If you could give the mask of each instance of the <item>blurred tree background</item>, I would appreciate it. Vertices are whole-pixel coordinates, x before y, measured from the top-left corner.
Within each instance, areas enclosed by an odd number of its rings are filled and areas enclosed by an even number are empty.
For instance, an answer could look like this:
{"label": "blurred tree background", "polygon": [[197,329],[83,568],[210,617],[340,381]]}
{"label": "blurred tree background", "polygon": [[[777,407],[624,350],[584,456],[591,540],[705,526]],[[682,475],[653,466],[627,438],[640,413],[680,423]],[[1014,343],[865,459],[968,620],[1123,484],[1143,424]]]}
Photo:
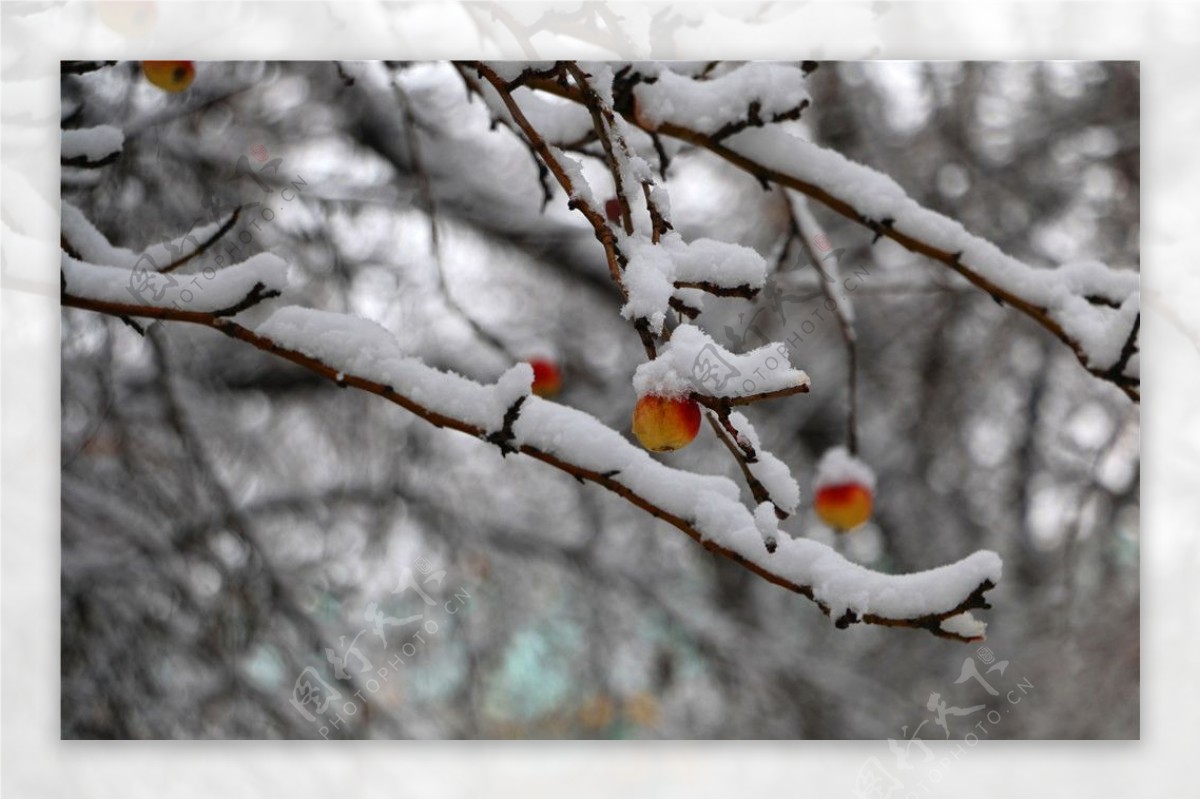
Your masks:
{"label": "blurred tree background", "polygon": [[[460,434],[439,430],[376,397],[346,389],[208,330],[156,323],[143,336],[118,320],[71,309],[62,314],[62,737],[879,738],[944,738],[929,697],[960,708],[984,706],[974,717],[946,717],[949,737],[960,739],[992,708],[1006,711],[986,738],[1130,738],[1138,736],[1139,409],[1118,391],[1086,374],[1070,351],[1041,328],[950,273],[814,205],[841,260],[858,319],[860,450],[880,478],[874,522],[835,541],[805,506],[784,528],[832,543],[856,561],[889,573],[926,569],[989,547],[1005,558],[1004,580],[990,594],[988,651],[911,631],[862,626],[839,631],[811,603],[719,558],[612,494]],[[545,207],[535,159],[511,131],[492,122],[450,64],[200,63],[191,89],[168,95],[146,83],[134,62],[63,79],[63,127],[114,124],[126,132],[123,157],[102,169],[63,169],[63,192],[116,244],[139,251],[244,207],[235,227],[204,257],[211,267],[266,249],[284,256],[293,269],[285,302],[369,317],[392,331],[410,355],[480,380],[493,380],[515,360],[547,353],[563,368],[563,401],[625,432],[635,399],[629,378],[644,356],[591,231],[557,191]],[[796,125],[815,141],[891,175],[914,198],[1033,265],[1089,258],[1137,269],[1139,206],[1139,77],[1136,63],[822,63],[809,79],[813,102]],[[847,356],[801,248],[781,252],[788,221],[782,195],[709,155],[670,142],[666,183],[677,230],[755,246],[777,269],[760,301],[708,298],[700,323],[727,346],[792,339],[792,361],[813,376],[813,393],[758,405],[749,413],[765,443],[807,487],[817,458],[845,434]],[[662,457],[675,466],[741,478],[708,430],[689,449]],[[298,679],[342,694],[324,719],[310,720],[291,703]],[[964,659],[1008,665],[985,676],[998,696],[963,678]],[[607,177],[598,160],[582,155],[599,194]],[[1022,679],[1032,687],[1017,707],[1004,694]]]}

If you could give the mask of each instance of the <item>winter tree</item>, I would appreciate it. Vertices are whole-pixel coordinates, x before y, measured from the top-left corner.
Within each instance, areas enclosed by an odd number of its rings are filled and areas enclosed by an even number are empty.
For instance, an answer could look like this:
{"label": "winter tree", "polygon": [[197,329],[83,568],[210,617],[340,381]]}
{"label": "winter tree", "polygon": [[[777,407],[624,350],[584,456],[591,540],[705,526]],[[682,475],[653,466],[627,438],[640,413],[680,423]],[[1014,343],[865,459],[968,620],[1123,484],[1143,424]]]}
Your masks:
{"label": "winter tree", "polygon": [[[993,684],[1032,686],[1038,694],[996,737],[1129,737],[1137,732],[1138,282],[1138,77],[1134,64],[556,62],[418,63],[63,62],[62,735],[69,737],[893,737],[940,712],[922,736],[953,735],[942,699],[985,711],[1005,701]],[[1116,701],[1103,707],[1082,700],[1095,691]]]}

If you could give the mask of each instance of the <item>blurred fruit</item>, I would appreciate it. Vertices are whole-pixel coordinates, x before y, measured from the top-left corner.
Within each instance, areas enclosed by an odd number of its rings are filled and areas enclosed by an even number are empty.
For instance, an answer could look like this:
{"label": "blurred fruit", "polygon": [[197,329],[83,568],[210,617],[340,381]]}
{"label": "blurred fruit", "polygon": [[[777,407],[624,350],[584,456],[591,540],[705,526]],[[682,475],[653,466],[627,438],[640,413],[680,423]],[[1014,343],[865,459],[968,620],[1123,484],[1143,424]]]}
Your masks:
{"label": "blurred fruit", "polygon": [[640,692],[627,699],[623,709],[625,717],[635,724],[644,727],[652,727],[658,723],[660,714],[658,700],[652,695],[645,692]]}
{"label": "blurred fruit", "polygon": [[195,74],[195,66],[193,61],[141,61],[143,75],[154,85],[168,92],[175,93],[186,90],[194,80]]}
{"label": "blurred fruit", "polygon": [[588,699],[579,710],[578,715],[579,724],[585,729],[594,730],[602,729],[611,724],[615,715],[614,703],[607,697],[602,695],[597,695]]}
{"label": "blurred fruit", "polygon": [[847,531],[858,527],[870,519],[873,505],[873,494],[868,487],[860,483],[842,483],[825,486],[817,490],[814,500],[814,508],[822,521],[840,531]]}
{"label": "blurred fruit", "polygon": [[533,393],[541,397],[548,398],[556,396],[561,389],[562,381],[560,370],[553,360],[542,358],[533,358],[529,362],[533,369],[534,377],[532,388]]}

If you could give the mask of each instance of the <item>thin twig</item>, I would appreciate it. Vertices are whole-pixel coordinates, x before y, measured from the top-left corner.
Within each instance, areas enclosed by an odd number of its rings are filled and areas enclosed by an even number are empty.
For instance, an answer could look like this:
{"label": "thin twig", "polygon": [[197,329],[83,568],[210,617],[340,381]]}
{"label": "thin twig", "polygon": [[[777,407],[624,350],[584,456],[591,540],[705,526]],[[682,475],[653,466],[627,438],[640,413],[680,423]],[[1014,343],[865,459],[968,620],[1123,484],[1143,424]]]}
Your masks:
{"label": "thin twig", "polygon": [[518,360],[505,343],[481,325],[453,296],[446,278],[439,232],[439,224],[437,206],[429,176],[424,166],[420,148],[418,128],[415,115],[407,94],[399,82],[393,78],[393,88],[404,117],[404,125],[413,171],[417,179],[419,191],[429,218],[431,248],[437,277],[442,296],[448,306],[485,342],[512,361]]}
{"label": "thin twig", "polygon": [[[847,353],[847,446],[851,455],[858,456],[857,407],[857,382],[858,362],[857,339],[853,324],[835,293],[833,285],[836,275],[826,271],[823,262],[825,257],[818,251],[812,237],[821,231],[806,231],[797,214],[810,213],[807,208],[797,209],[785,191],[783,200],[788,203],[796,236],[814,267],[819,273],[822,292],[833,309]],[[807,204],[807,198],[800,198],[797,202]]]}
{"label": "thin twig", "polygon": [[231,217],[207,240],[199,245],[190,253],[170,263],[159,272],[165,274],[172,272],[208,250],[236,225],[243,207],[239,206],[232,213]]}

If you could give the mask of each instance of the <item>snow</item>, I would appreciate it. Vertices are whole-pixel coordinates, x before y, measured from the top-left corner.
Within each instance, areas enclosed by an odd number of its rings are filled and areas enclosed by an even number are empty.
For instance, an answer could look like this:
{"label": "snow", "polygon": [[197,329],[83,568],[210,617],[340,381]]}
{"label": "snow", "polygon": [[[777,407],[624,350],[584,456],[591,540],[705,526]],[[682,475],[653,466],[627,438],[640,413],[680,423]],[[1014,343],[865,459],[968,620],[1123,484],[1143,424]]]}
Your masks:
{"label": "snow", "polygon": [[944,631],[971,640],[981,640],[985,637],[987,624],[975,618],[971,612],[964,613],[942,620],[939,627]]}
{"label": "snow", "polygon": [[571,101],[521,87],[513,91],[512,95],[530,124],[550,143],[562,144],[580,142],[593,128],[591,116],[584,107]]}
{"label": "snow", "polygon": [[732,412],[729,416],[729,420],[741,439],[754,450],[757,460],[748,464],[750,471],[767,491],[775,505],[789,514],[795,513],[800,503],[800,487],[784,462],[771,453],[764,449],[756,431],[746,416],[739,412]]}
{"label": "snow", "polygon": [[107,125],[100,125],[92,128],[62,130],[61,155],[64,159],[82,158],[89,162],[98,161],[108,156],[123,151],[124,135],[120,129]]}
{"label": "snow", "polygon": [[[811,586],[816,600],[829,606],[835,619],[848,610],[860,615],[870,613],[894,619],[944,613],[954,609],[985,580],[998,583],[1002,564],[997,554],[982,550],[952,565],[909,575],[886,575],[852,563],[826,545],[807,539],[795,540],[778,534],[777,523],[770,521],[761,505],[754,514],[739,501],[739,488],[728,478],[702,475],[667,467],[588,414],[536,397],[528,397],[514,428],[516,441],[593,471],[611,475],[614,480],[670,514],[694,526],[704,538],[730,550],[749,561],[799,586]],[[764,531],[775,533],[778,546],[773,555],[763,547]]]}
{"label": "snow", "polygon": [[673,331],[670,341],[662,346],[656,358],[638,366],[633,377],[633,386],[638,395],[653,394],[677,397],[693,393],[714,397],[738,398],[809,385],[808,374],[790,365],[787,346],[781,343],[771,343],[744,354],[734,354],[718,344],[700,328],[689,324],[681,324]]}
{"label": "snow", "polygon": [[777,546],[780,535],[778,525],[779,521],[774,506],[771,502],[763,502],[756,507],[754,513],[754,521],[764,542],[770,550],[774,550]]}
{"label": "snow", "polygon": [[862,484],[871,491],[875,491],[876,481],[874,471],[862,460],[850,454],[846,447],[838,446],[826,451],[818,462],[813,484],[815,492],[826,487],[855,483]]}
{"label": "snow", "polygon": [[767,267],[765,261],[756,250],[741,245],[704,238],[698,238],[688,243],[678,234],[673,232],[665,235],[660,244],[670,252],[675,268],[675,280],[683,282],[707,282],[723,288],[734,289],[744,286],[757,291],[765,284]]}
{"label": "snow", "polygon": [[494,385],[484,385],[454,373],[440,371],[404,354],[395,336],[377,322],[349,315],[292,306],[280,309],[255,329],[256,333],[284,347],[307,355],[344,374],[390,386],[423,407],[460,420],[489,432],[500,431],[506,411],[520,398],[528,396],[533,379],[532,366],[523,362],[516,364],[503,374]]}
{"label": "snow", "polygon": [[[964,267],[1004,291],[1045,310],[1050,320],[1060,326],[1066,336],[1080,345],[1090,369],[1107,369],[1115,363],[1138,307],[1138,276],[1130,270],[1115,270],[1093,262],[1073,263],[1057,269],[1037,268],[1008,256],[992,243],[971,234],[958,222],[920,206],[891,178],[832,151],[792,135],[776,126],[743,130],[723,142],[732,152],[768,169],[783,173],[824,191],[854,207],[857,212],[875,223],[891,220],[891,227],[946,253],[959,254]],[[1087,302],[1086,296],[1100,297],[1120,305],[1119,309]]]}
{"label": "snow", "polygon": [[[726,477],[697,474],[669,467],[587,413],[531,395],[532,367],[522,361],[505,372],[494,384],[486,385],[453,373],[440,371],[404,354],[396,336],[376,322],[354,316],[291,306],[279,309],[253,331],[283,349],[296,351],[322,362],[341,379],[359,378],[392,387],[408,405],[457,420],[488,434],[501,430],[507,413],[521,401],[512,429],[512,447],[524,447],[601,475],[694,530],[703,541],[712,542],[797,588],[810,587],[815,600],[827,606],[835,618],[847,611],[896,619],[946,613],[959,605],[983,580],[999,580],[1000,562],[994,553],[979,552],[956,564],[912,575],[888,576],[852,563],[823,543],[781,536],[771,503],[760,504],[753,512],[741,503],[739,486]],[[238,301],[255,281],[281,286],[286,267],[272,254],[261,254],[224,270],[184,277],[209,281],[185,307],[193,311],[223,306]],[[128,278],[135,272],[122,267],[88,264],[63,255],[62,266],[68,291],[88,298],[128,301]],[[743,440],[758,446],[763,474],[782,503],[789,503],[798,492],[767,457],[750,422],[741,415],[731,415]],[[670,346],[685,354],[712,341],[697,329],[681,326]],[[181,286],[164,289],[159,305],[179,304]],[[773,555],[763,546],[766,537],[778,541]]]}
{"label": "snow", "polygon": [[128,249],[111,245],[107,239],[75,205],[62,200],[61,221],[62,235],[83,261],[95,264],[132,269],[139,267],[157,271],[190,252],[213,236],[220,227],[216,222],[202,225],[173,240],[152,246],[140,254]]}
{"label": "snow", "polygon": [[705,134],[714,134],[730,123],[746,122],[750,105],[756,101],[762,106],[758,116],[766,122],[793,111],[810,98],[803,72],[796,66],[773,63],[750,63],[739,67],[728,73],[706,80],[697,80],[664,68],[653,83],[640,83],[634,88],[638,121],[655,129],[669,123]]}
{"label": "snow", "polygon": [[145,269],[98,265],[78,260],[64,253],[60,257],[66,292],[77,297],[104,302],[151,306],[198,312],[212,312],[231,308],[246,298],[259,282],[268,290],[280,291],[286,286],[288,269],[285,261],[272,253],[260,253],[242,262],[220,270],[207,269],[202,272],[187,275],[161,274]]}
{"label": "snow", "polygon": [[627,298],[619,313],[624,317],[631,320],[645,319],[653,333],[662,333],[670,300],[674,294],[674,262],[665,248],[647,244],[625,249],[628,260],[622,278]]}
{"label": "snow", "polygon": [[[577,142],[592,130],[592,118],[584,107],[571,101],[537,92],[524,87],[512,90],[512,96],[529,122],[548,143],[561,144]],[[484,80],[478,83],[483,98],[493,116],[508,123],[516,129],[517,124],[496,89]]]}
{"label": "snow", "polygon": [[572,189],[570,195],[571,199],[578,201],[594,209],[601,209],[593,194],[589,183],[584,175],[582,162],[568,155],[561,149],[553,145],[548,145],[549,151],[567,176]]}
{"label": "snow", "polygon": [[[512,367],[494,385],[485,385],[452,373],[442,372],[404,355],[395,337],[379,324],[357,317],[290,306],[277,311],[254,331],[280,346],[315,358],[346,376],[355,376],[390,386],[413,403],[492,433],[501,428],[506,411],[520,398],[525,398],[512,428],[512,446],[527,447],[586,470],[603,475],[696,530],[702,539],[730,550],[747,561],[799,587],[810,586],[815,600],[826,605],[836,619],[847,611],[896,619],[951,612],[984,581],[998,582],[1002,565],[996,554],[982,550],[952,565],[910,575],[885,575],[852,563],[825,544],[778,535],[778,524],[767,514],[771,504],[760,505],[753,513],[739,501],[739,487],[726,477],[701,475],[668,467],[587,413],[529,394],[533,371],[525,362]],[[778,545],[773,555],[764,548],[764,536],[774,536]],[[757,438],[748,422],[739,416],[745,438]]]}
{"label": "snow", "polygon": [[703,238],[686,243],[677,232],[666,232],[656,245],[647,236],[618,237],[618,244],[628,261],[624,275],[627,302],[621,310],[622,315],[630,320],[646,319],[654,333],[660,333],[672,298],[684,299],[680,293],[688,287],[676,288],[675,283],[710,284],[721,289],[758,291],[765,284],[767,268],[765,261],[755,250],[740,245]]}

